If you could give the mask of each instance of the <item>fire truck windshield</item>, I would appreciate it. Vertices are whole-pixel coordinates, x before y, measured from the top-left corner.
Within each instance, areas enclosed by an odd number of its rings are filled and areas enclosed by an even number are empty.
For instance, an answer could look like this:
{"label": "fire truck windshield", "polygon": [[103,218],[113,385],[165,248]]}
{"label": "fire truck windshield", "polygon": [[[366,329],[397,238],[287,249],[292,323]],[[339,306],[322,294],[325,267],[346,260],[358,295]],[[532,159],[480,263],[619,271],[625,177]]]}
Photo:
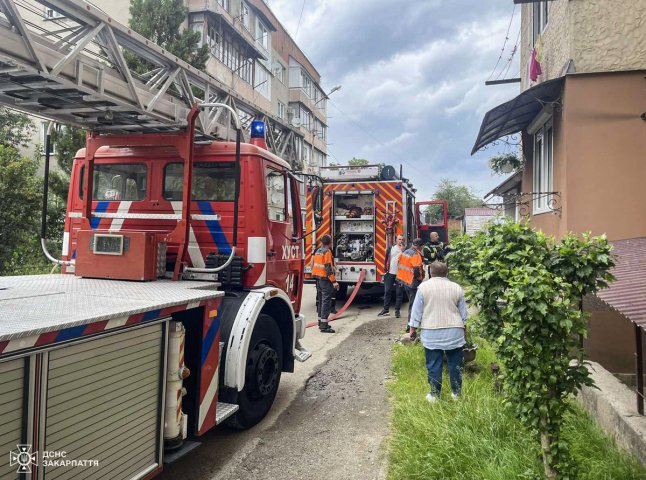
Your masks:
{"label": "fire truck windshield", "polygon": [[[148,170],[146,164],[129,164],[96,164],[94,168],[93,191],[93,200],[106,201],[140,201],[145,199],[147,191],[147,182]],[[81,169],[79,187],[79,195],[82,200],[83,196],[84,166]]]}
{"label": "fire truck windshield", "polygon": [[[197,201],[230,202],[234,200],[235,188],[235,166],[233,162],[195,162],[193,172],[193,185],[192,200]],[[183,191],[183,163],[169,163],[164,170],[164,181],[163,194],[165,199],[170,201],[181,200]]]}

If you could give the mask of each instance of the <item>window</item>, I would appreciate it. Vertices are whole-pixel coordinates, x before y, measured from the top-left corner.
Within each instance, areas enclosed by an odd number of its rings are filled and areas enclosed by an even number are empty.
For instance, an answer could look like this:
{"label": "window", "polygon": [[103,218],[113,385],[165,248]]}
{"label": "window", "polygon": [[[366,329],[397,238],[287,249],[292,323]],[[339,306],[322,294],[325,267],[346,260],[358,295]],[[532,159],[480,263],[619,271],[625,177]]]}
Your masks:
{"label": "window", "polygon": [[533,22],[532,35],[532,45],[535,45],[538,39],[538,38],[545,28],[548,22],[548,9],[549,1],[537,1],[532,4],[532,18]]}
{"label": "window", "polygon": [[[231,162],[195,162],[193,169],[192,201],[230,202],[234,200],[235,190],[235,164]],[[184,165],[180,163],[171,163],[165,166],[164,173],[163,198],[169,201],[181,201],[183,197],[183,179]]]}
{"label": "window", "polygon": [[306,143],[304,143],[302,153],[303,151],[302,159],[304,164],[307,165],[311,165],[312,160],[312,156],[311,155],[312,149],[310,145]]}
{"label": "window", "polygon": [[267,28],[262,22],[258,20],[257,25],[257,43],[265,49],[263,50],[269,51],[269,33]]}
{"label": "window", "polygon": [[285,184],[286,178],[283,173],[273,169],[269,168],[266,171],[267,204],[269,220],[274,221],[286,221],[286,186]]}
{"label": "window", "polygon": [[250,27],[249,20],[249,7],[243,2],[241,6],[241,13],[240,13],[243,26],[244,26],[248,31]]}
{"label": "window", "polygon": [[244,53],[238,44],[234,44],[231,38],[224,35],[221,29],[211,26],[208,31],[208,44],[211,50],[211,54],[235,73],[242,79],[251,85],[252,82],[253,62],[249,56]]}
{"label": "window", "polygon": [[284,84],[285,83],[286,75],[286,68],[279,62],[275,62],[273,69],[274,77]]}
{"label": "window", "polygon": [[[104,201],[141,201],[145,199],[147,191],[147,166],[143,164],[94,164],[93,187],[93,200]],[[80,171],[79,194],[80,198],[83,199],[84,175],[84,166]]]}
{"label": "window", "polygon": [[222,8],[228,12],[229,10],[229,0],[217,0],[217,2]]}
{"label": "window", "polygon": [[285,119],[286,112],[286,108],[285,104],[279,101],[277,103],[277,116],[282,119]]}
{"label": "window", "polygon": [[256,75],[254,88],[261,94],[268,99],[271,99],[270,92],[270,76],[269,72],[260,62],[256,62],[256,67],[255,71]]}
{"label": "window", "polygon": [[534,195],[533,196],[533,213],[537,214],[549,211],[548,205],[552,197],[546,194],[553,191],[553,131],[552,122],[548,121],[534,136],[533,184]]}

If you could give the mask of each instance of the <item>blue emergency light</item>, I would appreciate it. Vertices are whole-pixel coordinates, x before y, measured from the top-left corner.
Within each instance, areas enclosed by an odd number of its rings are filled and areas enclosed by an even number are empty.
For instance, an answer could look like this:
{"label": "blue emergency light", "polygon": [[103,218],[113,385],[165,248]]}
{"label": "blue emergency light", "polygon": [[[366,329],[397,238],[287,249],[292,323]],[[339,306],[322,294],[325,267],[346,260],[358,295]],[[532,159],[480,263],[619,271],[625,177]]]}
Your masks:
{"label": "blue emergency light", "polygon": [[259,120],[254,120],[251,124],[251,138],[265,138],[265,131],[266,127],[264,122]]}

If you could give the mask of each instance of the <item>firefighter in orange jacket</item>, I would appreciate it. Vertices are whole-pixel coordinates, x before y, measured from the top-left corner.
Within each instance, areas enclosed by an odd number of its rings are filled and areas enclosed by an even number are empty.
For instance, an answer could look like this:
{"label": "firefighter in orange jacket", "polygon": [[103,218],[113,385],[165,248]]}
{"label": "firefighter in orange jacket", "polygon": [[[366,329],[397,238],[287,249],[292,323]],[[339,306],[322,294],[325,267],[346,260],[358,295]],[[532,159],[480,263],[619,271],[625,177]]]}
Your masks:
{"label": "firefighter in orange jacket", "polygon": [[331,250],[332,238],[328,235],[324,235],[321,239],[321,245],[314,253],[311,272],[316,281],[318,310],[319,318],[319,328],[322,333],[336,333],[328,324],[328,317],[332,309],[332,304],[335,293],[335,290],[339,290],[339,285],[336,281],[332,254]]}
{"label": "firefighter in orange jacket", "polygon": [[[423,261],[422,253],[423,243],[422,239],[417,238],[413,240],[412,247],[403,252],[399,259],[398,269],[396,279],[406,290],[409,300],[408,324],[410,321],[412,306],[417,292],[417,288],[424,278]],[[407,323],[406,331],[408,332],[410,328]]]}

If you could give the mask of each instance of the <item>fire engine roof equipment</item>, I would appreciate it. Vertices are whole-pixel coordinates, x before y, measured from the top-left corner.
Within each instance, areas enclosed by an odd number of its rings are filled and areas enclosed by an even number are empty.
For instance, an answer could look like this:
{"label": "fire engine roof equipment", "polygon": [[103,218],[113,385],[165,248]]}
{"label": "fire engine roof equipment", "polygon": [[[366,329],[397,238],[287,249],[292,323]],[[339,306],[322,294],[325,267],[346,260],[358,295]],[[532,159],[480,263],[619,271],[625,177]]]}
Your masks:
{"label": "fire engine roof equipment", "polygon": [[91,279],[83,279],[70,275],[0,277],[0,345],[5,341],[39,335],[49,332],[80,327],[107,320],[126,319],[130,316],[144,312],[150,312],[150,321],[160,316],[162,309],[182,305],[196,307],[203,301],[224,296],[224,292],[216,290],[220,284],[208,282],[173,282],[165,280],[148,283]]}

